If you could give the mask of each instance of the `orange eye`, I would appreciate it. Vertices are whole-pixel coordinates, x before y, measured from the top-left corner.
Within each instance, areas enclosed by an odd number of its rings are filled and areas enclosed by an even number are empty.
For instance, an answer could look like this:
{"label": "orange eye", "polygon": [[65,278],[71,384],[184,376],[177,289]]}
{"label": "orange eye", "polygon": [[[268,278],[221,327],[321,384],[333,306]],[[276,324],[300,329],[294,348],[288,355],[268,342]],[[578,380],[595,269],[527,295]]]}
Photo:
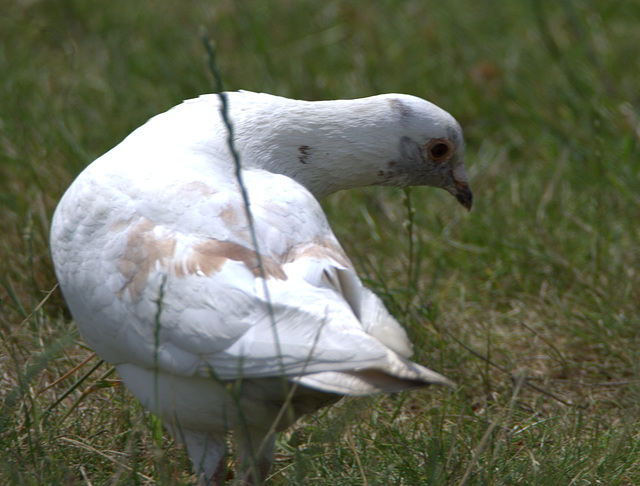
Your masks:
{"label": "orange eye", "polygon": [[455,150],[455,146],[451,140],[441,138],[443,139],[435,139],[431,141],[427,144],[426,149],[429,158],[435,162],[441,162],[449,159],[454,154]]}

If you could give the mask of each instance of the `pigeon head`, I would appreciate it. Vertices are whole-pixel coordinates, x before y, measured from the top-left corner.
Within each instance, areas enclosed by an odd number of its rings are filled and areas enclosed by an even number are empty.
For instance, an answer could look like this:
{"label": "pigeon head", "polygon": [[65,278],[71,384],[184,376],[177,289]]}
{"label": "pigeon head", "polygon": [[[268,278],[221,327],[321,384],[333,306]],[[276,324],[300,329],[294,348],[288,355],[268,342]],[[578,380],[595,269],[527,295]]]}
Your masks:
{"label": "pigeon head", "polygon": [[444,189],[453,195],[468,210],[472,206],[472,195],[464,168],[465,143],[461,128],[453,116],[434,104],[415,96],[400,94],[386,94],[352,100],[314,101],[298,101],[265,95],[254,94],[251,117],[246,116],[247,111],[235,111],[237,143],[245,162],[272,172],[287,175],[306,187],[319,199],[339,190],[372,185],[403,187],[425,185]]}
{"label": "pigeon head", "polygon": [[387,166],[379,172],[380,184],[403,187],[414,185],[425,185],[444,189],[453,195],[467,210],[471,209],[473,197],[466,174],[464,164],[465,143],[461,127],[449,113],[429,102],[416,97],[405,95],[386,95],[391,109],[391,123],[395,123],[395,130],[398,141],[397,157],[393,157],[387,161]]}

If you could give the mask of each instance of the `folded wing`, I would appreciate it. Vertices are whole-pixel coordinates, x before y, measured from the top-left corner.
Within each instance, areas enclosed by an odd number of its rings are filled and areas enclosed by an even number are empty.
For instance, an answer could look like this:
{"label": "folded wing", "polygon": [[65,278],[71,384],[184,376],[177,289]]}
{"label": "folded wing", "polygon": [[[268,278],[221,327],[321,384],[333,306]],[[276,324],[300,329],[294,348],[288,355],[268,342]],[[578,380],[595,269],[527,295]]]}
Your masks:
{"label": "folded wing", "polygon": [[[444,377],[408,360],[412,347],[403,328],[389,315],[379,298],[363,286],[328,225],[316,198],[291,179],[261,171],[245,171],[245,183],[251,198],[251,213],[259,250],[254,247],[251,228],[240,193],[223,186],[221,181],[201,176],[198,182],[174,180],[160,199],[171,199],[171,212],[164,213],[149,203],[160,198],[144,197],[124,202],[114,221],[96,227],[107,227],[111,233],[107,259],[99,245],[103,235],[92,235],[91,230],[69,232],[69,238],[85,238],[67,247],[82,248],[84,265],[60,270],[74,275],[74,280],[103,290],[93,301],[74,299],[73,283],[66,286],[66,296],[88,342],[107,360],[187,376],[214,376],[222,380],[285,376],[306,386],[333,393],[356,394],[398,390],[430,383],[449,383]],[[111,197],[111,204],[117,204],[118,197]],[[73,263],[73,257],[58,260]],[[105,297],[105,287],[113,292]]]}

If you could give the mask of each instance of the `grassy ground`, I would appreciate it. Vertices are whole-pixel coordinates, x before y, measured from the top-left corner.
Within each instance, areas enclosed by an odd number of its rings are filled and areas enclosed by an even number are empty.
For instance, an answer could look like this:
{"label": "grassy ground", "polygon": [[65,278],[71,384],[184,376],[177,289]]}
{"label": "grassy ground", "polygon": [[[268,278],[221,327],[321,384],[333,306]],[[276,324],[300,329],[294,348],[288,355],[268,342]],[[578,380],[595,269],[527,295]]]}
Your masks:
{"label": "grassy ground", "polygon": [[110,386],[117,377],[82,344],[55,284],[46,240],[54,205],[76,173],[152,115],[212,88],[199,32],[204,28],[217,45],[219,67],[228,89],[247,89],[306,99],[359,97],[382,92],[404,92],[428,98],[456,115],[469,140],[467,162],[477,203],[468,215],[443,191],[370,188],[335,195],[324,203],[335,230],[363,276],[409,330],[417,348],[416,358],[458,382],[456,391],[435,389],[389,397],[349,400],[313,416],[281,436],[271,484],[363,485],[474,484],[640,484],[640,224],[640,80],[637,63],[640,5],[633,1],[400,1],[154,1],[4,1],[0,29],[0,484],[150,484],[190,484],[187,457],[120,386]]}

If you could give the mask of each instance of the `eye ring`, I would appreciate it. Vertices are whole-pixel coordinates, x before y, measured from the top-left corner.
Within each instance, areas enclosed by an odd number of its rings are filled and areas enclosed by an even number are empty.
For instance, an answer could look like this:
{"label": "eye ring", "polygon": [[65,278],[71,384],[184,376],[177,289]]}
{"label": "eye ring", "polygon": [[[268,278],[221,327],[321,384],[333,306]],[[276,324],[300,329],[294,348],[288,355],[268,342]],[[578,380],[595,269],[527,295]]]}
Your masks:
{"label": "eye ring", "polygon": [[455,145],[451,140],[443,138],[439,138],[430,141],[425,147],[427,154],[432,161],[437,162],[442,162],[447,160],[451,158],[455,151]]}

